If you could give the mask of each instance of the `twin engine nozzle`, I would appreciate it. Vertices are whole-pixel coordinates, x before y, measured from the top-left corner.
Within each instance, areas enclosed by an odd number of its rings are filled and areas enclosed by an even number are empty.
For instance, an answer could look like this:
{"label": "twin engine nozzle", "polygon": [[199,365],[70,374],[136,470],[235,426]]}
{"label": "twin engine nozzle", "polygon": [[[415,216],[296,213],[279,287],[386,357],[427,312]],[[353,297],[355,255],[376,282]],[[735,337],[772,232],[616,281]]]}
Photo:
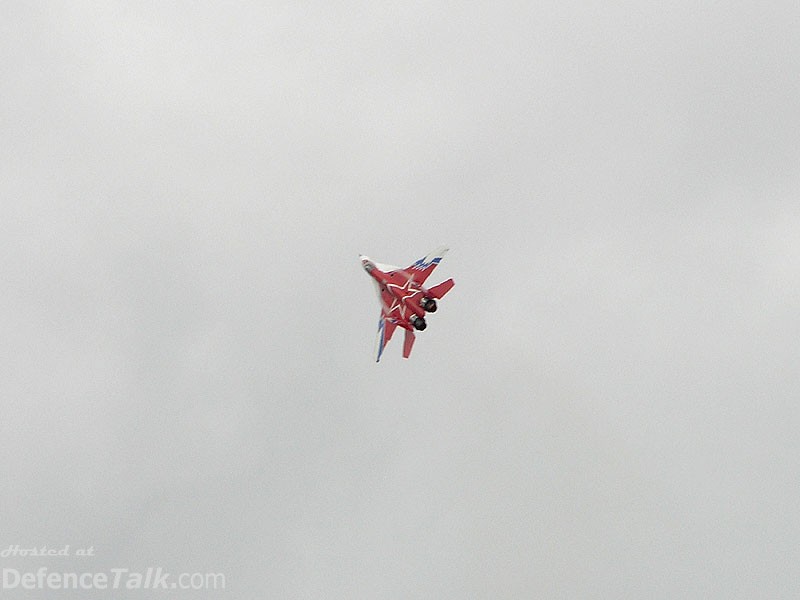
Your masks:
{"label": "twin engine nozzle", "polygon": [[437,304],[435,300],[431,298],[424,297],[421,301],[420,306],[427,312],[436,312],[437,308]]}

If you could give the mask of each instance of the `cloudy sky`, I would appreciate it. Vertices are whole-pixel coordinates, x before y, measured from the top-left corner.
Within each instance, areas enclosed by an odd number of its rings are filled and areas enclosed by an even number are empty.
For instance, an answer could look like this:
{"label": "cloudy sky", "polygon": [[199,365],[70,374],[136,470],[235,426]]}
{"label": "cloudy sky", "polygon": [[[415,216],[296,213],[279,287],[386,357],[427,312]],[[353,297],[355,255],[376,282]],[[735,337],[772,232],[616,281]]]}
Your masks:
{"label": "cloudy sky", "polygon": [[[0,10],[0,279],[0,453],[0,548],[71,545],[70,558],[2,558],[3,569],[101,572],[112,567],[226,574],[227,590],[161,594],[181,598],[742,598],[795,598],[800,560],[800,316],[800,14],[794,2],[557,2],[532,3],[370,2],[8,2]],[[357,255],[407,265],[443,242],[452,249],[430,281],[457,280],[406,362],[396,339],[377,365],[372,356],[379,307]],[[103,597],[102,593],[59,591],[47,597]],[[16,589],[8,598],[40,598],[43,592]],[[91,546],[95,557],[74,557],[75,549]]]}

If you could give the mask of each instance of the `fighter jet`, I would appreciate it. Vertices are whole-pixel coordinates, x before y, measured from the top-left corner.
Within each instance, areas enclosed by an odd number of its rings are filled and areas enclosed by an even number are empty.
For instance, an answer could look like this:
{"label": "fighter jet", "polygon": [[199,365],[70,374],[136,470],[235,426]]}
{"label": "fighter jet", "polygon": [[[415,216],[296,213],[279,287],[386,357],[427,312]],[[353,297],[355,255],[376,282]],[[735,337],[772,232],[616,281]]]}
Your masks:
{"label": "fighter jet", "polygon": [[437,300],[442,298],[454,285],[454,281],[449,279],[429,289],[424,287],[424,283],[442,259],[448,248],[440,247],[404,269],[375,262],[366,256],[360,255],[362,266],[371,277],[376,287],[381,306],[376,345],[376,362],[380,361],[384,349],[398,326],[406,330],[403,348],[403,358],[408,359],[415,340],[415,330],[423,331],[427,326],[424,314],[435,312],[437,308]]}

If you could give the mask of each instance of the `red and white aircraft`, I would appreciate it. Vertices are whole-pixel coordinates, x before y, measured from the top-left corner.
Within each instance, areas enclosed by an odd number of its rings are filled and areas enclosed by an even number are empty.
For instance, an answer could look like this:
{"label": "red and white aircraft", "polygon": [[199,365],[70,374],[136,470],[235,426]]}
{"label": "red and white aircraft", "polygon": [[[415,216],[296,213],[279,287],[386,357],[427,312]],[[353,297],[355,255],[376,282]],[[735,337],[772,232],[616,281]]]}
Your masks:
{"label": "red and white aircraft", "polygon": [[403,358],[409,358],[415,339],[414,330],[424,330],[427,326],[425,319],[425,312],[435,312],[437,308],[436,300],[442,298],[454,285],[453,279],[449,279],[429,289],[424,287],[424,283],[442,259],[448,249],[442,246],[404,269],[375,262],[365,256],[360,256],[362,266],[372,278],[375,283],[381,305],[381,311],[376,348],[376,362],[380,360],[383,351],[398,326],[406,330],[403,349]]}

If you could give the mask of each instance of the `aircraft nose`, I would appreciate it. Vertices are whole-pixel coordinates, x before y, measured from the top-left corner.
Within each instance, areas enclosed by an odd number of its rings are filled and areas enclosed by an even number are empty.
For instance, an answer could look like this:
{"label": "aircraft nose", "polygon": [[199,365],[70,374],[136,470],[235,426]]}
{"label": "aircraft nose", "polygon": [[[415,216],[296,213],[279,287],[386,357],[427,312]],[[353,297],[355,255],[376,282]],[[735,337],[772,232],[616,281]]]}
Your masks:
{"label": "aircraft nose", "polygon": [[362,266],[367,272],[371,272],[373,267],[374,266],[372,262],[368,257],[364,255],[360,255]]}

